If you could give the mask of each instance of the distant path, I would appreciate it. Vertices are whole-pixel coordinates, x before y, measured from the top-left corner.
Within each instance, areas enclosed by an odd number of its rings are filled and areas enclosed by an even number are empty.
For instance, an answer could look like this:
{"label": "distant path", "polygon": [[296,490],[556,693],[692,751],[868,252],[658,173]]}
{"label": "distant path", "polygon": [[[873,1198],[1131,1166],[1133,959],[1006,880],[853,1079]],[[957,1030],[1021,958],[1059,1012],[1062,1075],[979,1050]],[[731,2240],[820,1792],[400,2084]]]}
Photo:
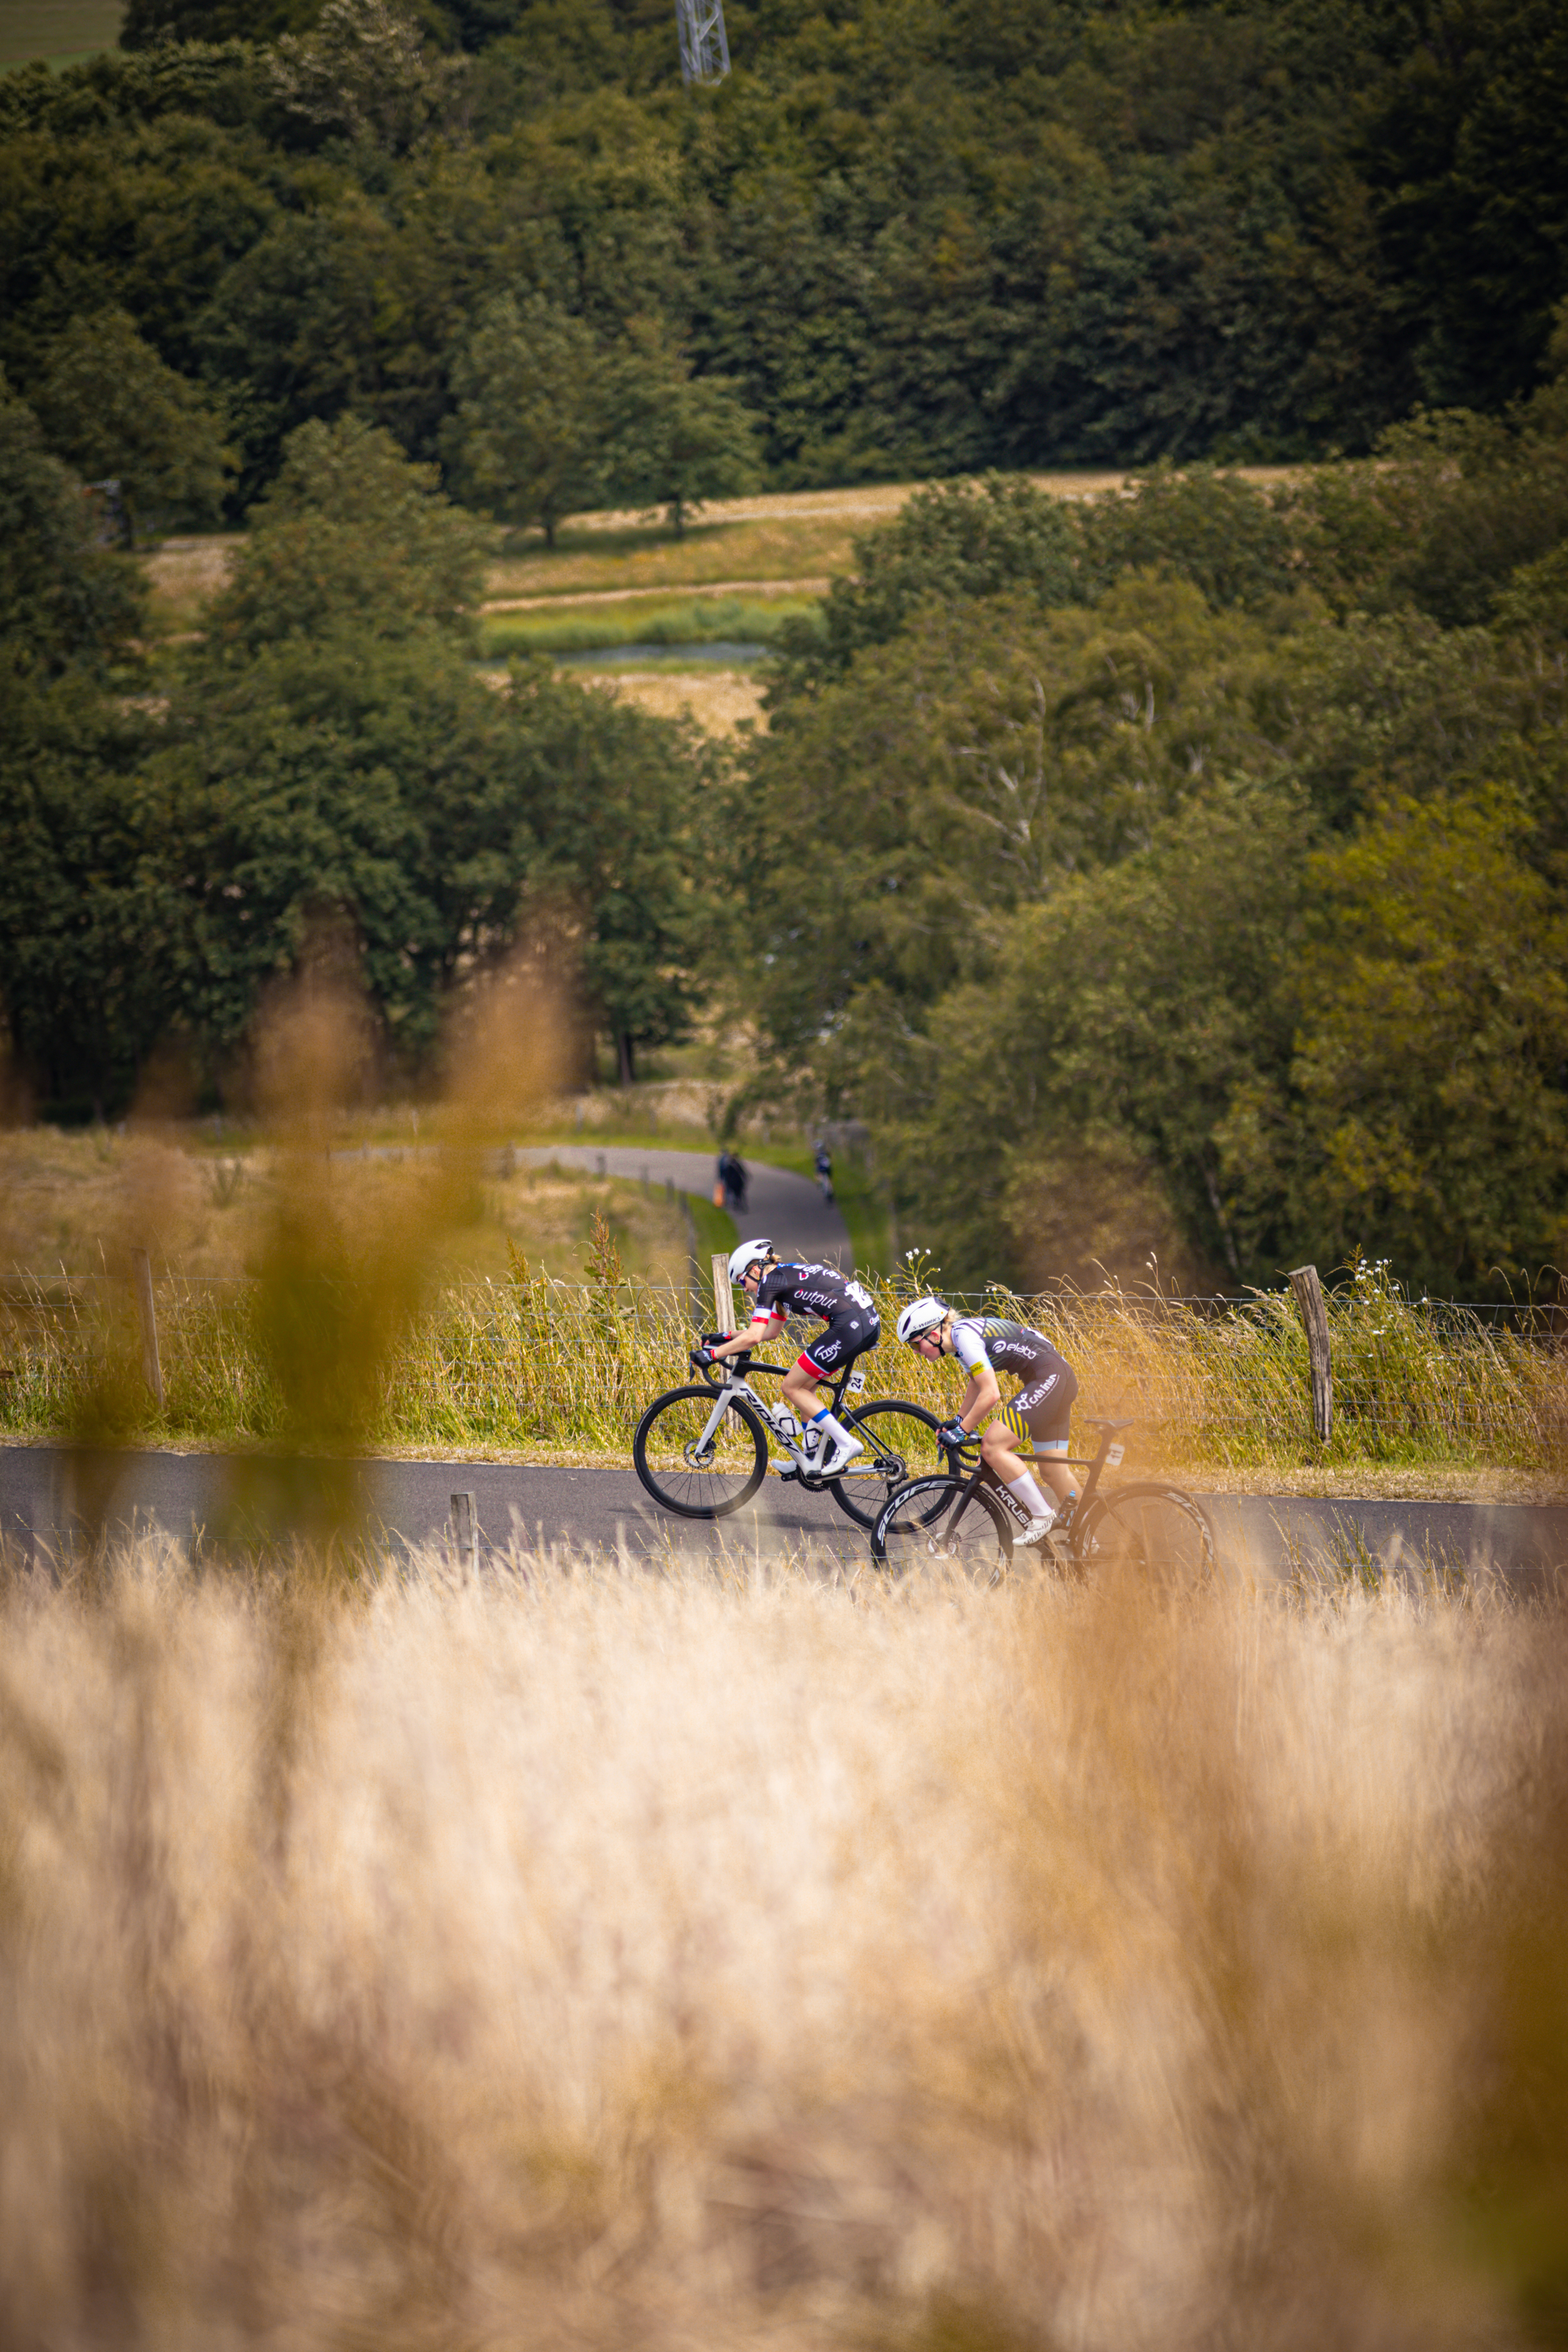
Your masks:
{"label": "distant path", "polygon": [[[679,1551],[777,1558],[806,1548],[849,1569],[868,1564],[867,1539],[826,1496],[805,1496],[771,1476],[752,1506],[717,1526],[677,1519],[656,1507],[629,1467],[574,1467],[461,1462],[365,1460],[352,1466],[355,1499],[364,1530],[398,1547],[445,1541],[452,1493],[472,1493],[484,1552],[542,1545],[626,1552],[638,1559]],[[1205,1496],[1226,1572],[1280,1580],[1302,1568],[1396,1572],[1435,1567],[1499,1570],[1527,1590],[1551,1584],[1568,1556],[1568,1508],[1561,1507]],[[0,1537],[37,1559],[87,1517],[115,1528],[158,1527],[182,1539],[196,1529],[240,1540],[266,1534],[282,1498],[274,1466],[257,1457],[125,1451],[79,1461],[58,1446],[0,1446]]]}
{"label": "distant path", "polygon": [[[798,1255],[826,1260],[847,1268],[852,1262],[848,1232],[839,1210],[824,1202],[814,1181],[758,1160],[744,1160],[748,1182],[747,1207],[739,1219],[743,1237],[767,1235],[784,1256]],[[558,1165],[620,1178],[673,1183],[679,1191],[710,1199],[718,1154],[629,1147],[566,1144],[518,1150],[518,1160],[537,1166]]]}

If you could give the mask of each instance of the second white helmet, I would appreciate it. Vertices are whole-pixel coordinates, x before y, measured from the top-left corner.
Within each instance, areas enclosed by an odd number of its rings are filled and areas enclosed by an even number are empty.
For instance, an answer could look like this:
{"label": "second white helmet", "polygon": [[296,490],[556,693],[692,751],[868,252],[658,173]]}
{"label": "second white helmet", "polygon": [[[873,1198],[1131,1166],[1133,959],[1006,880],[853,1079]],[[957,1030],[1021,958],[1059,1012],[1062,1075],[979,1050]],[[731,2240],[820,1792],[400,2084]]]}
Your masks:
{"label": "second white helmet", "polygon": [[729,1276],[731,1286],[740,1283],[747,1270],[759,1261],[765,1261],[774,1255],[771,1239],[760,1238],[742,1242],[731,1254],[729,1261]]}
{"label": "second white helmet", "polygon": [[910,1303],[900,1314],[896,1328],[899,1340],[911,1343],[939,1328],[945,1320],[949,1311],[945,1303],[936,1297],[928,1295]]}

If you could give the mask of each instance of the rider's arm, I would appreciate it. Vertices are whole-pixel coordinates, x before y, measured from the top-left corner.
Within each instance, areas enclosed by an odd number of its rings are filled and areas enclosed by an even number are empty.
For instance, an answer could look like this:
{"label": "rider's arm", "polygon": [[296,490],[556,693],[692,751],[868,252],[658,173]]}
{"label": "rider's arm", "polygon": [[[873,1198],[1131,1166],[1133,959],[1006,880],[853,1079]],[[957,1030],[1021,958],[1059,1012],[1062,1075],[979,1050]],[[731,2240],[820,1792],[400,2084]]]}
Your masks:
{"label": "rider's arm", "polygon": [[952,1351],[969,1375],[969,1387],[956,1417],[970,1433],[1000,1401],[1000,1388],[984,1347],[982,1330],[978,1323],[965,1320],[955,1325],[952,1337]]}
{"label": "rider's arm", "polygon": [[711,1359],[716,1360],[753,1348],[777,1333],[787,1318],[770,1311],[754,1318],[747,1328],[713,1345],[708,1351]]}
{"label": "rider's arm", "polygon": [[972,1371],[968,1388],[957,1417],[971,1433],[1000,1401],[1000,1389],[995,1374],[988,1361],[984,1361]]}

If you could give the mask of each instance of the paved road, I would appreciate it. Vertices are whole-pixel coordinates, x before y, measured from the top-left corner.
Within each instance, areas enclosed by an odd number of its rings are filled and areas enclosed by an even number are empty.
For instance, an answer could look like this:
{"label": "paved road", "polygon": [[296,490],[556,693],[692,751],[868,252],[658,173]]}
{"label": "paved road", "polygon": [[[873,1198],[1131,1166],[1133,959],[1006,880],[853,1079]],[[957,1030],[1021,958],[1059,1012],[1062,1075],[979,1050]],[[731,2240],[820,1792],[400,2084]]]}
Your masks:
{"label": "paved road", "polygon": [[[742,1223],[742,1234],[768,1234],[784,1255],[795,1254],[848,1265],[849,1235],[839,1210],[824,1202],[813,1180],[759,1161],[747,1160],[748,1201]],[[671,1181],[678,1190],[710,1199],[715,1179],[716,1154],[607,1145],[561,1145],[519,1149],[516,1157],[523,1163],[568,1167],[661,1184]]]}
{"label": "paved road", "polygon": [[[454,1490],[472,1493],[481,1539],[490,1549],[518,1541],[658,1553],[671,1546],[777,1554],[812,1546],[849,1564],[866,1559],[865,1538],[826,1496],[805,1496],[771,1478],[754,1505],[716,1528],[675,1519],[656,1507],[630,1470],[430,1462],[368,1461],[346,1466],[345,1494],[363,1527],[401,1545],[444,1540]],[[1221,1496],[1205,1497],[1227,1569],[1279,1577],[1300,1564],[1495,1567],[1521,1580],[1539,1581],[1568,1560],[1568,1508]],[[242,1538],[284,1523],[296,1502],[284,1467],[251,1457],[135,1452],[84,1458],[50,1447],[0,1447],[0,1534],[30,1551],[50,1549],[85,1518],[115,1527],[156,1525],[182,1538],[196,1529]]]}

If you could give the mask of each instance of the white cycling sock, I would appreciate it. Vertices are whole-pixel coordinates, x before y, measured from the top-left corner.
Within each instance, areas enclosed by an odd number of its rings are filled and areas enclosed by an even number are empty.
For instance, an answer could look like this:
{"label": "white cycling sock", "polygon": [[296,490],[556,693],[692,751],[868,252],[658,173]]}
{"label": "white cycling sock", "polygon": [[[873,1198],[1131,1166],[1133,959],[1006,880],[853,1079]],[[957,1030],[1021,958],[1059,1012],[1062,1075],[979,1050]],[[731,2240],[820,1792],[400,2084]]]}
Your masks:
{"label": "white cycling sock", "polygon": [[1013,1493],[1035,1518],[1053,1518],[1055,1514],[1055,1506],[1045,1498],[1032,1475],[1026,1471],[1016,1479],[1006,1482],[1007,1491]]}
{"label": "white cycling sock", "polygon": [[850,1433],[826,1407],[812,1417],[811,1428],[816,1433],[819,1445],[825,1445],[830,1441],[837,1445],[849,1441]]}

